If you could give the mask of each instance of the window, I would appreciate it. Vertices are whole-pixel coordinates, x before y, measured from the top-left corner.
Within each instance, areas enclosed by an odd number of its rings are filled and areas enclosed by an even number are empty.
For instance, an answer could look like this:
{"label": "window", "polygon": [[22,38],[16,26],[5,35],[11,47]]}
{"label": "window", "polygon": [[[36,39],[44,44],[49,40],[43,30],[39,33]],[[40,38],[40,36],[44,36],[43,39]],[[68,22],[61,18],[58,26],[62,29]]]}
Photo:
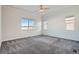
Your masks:
{"label": "window", "polygon": [[37,25],[37,30],[40,31],[41,31],[41,21],[38,21],[36,27]]}
{"label": "window", "polygon": [[47,30],[47,21],[44,21],[44,30]]}
{"label": "window", "polygon": [[22,25],[21,29],[33,29],[33,27],[34,23],[32,19],[24,18],[22,18],[21,21],[21,27]]}
{"label": "window", "polygon": [[75,17],[73,16],[69,16],[71,17],[67,17],[65,20],[66,26],[66,30],[74,31],[75,29]]}

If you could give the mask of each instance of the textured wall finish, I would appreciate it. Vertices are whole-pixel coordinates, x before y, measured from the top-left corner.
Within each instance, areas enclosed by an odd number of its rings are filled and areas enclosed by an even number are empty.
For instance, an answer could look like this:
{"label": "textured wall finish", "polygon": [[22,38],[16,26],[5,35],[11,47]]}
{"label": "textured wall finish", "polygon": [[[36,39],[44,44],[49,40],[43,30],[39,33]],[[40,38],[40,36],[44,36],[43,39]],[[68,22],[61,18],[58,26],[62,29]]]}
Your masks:
{"label": "textured wall finish", "polygon": [[[53,36],[64,38],[71,39],[71,40],[75,40],[79,41],[79,5],[76,9],[76,7],[72,8],[69,8],[65,10],[61,10],[59,13],[55,13],[55,15],[51,15],[49,19],[48,17],[48,35]],[[75,20],[75,30],[73,31],[66,30],[65,17],[68,16],[72,16],[70,15],[74,15],[76,19]]]}
{"label": "textured wall finish", "polygon": [[26,37],[31,36],[39,35],[40,33],[40,31],[38,31],[38,25],[37,27],[38,20],[37,22],[35,18],[31,18],[33,19],[35,24],[33,28],[34,29],[27,31],[29,30],[22,30],[21,27],[21,22],[20,22],[22,17],[28,18],[30,16],[34,16],[34,14],[27,11],[16,8],[8,6],[3,6],[3,14],[2,12],[3,20],[3,41],[12,40],[13,39]]}
{"label": "textured wall finish", "polygon": [[0,47],[1,45],[1,5],[0,7]]}

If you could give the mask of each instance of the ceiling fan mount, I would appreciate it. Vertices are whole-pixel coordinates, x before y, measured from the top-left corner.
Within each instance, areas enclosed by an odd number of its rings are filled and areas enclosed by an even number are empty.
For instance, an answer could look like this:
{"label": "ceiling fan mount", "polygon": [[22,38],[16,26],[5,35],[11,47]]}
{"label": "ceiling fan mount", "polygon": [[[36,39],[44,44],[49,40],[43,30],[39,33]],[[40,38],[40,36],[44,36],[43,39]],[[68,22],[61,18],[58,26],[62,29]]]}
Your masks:
{"label": "ceiling fan mount", "polygon": [[38,11],[42,12],[46,11],[48,9],[46,5],[40,5],[40,10]]}

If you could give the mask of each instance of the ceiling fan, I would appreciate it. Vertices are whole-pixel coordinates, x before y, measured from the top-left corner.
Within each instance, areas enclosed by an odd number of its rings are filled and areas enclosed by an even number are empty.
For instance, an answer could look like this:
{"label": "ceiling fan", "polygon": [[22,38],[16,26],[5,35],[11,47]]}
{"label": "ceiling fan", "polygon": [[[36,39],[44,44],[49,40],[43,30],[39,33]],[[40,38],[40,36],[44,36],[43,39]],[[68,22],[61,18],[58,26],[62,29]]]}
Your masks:
{"label": "ceiling fan", "polygon": [[41,13],[46,11],[48,9],[46,5],[40,5],[40,10],[39,10]]}

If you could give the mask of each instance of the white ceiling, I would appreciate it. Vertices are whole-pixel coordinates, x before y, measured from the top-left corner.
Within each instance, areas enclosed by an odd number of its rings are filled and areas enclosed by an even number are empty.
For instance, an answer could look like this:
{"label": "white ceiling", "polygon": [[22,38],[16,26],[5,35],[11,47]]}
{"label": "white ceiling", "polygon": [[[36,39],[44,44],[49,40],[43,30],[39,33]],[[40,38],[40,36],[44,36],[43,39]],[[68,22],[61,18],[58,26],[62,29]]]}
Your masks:
{"label": "white ceiling", "polygon": [[[12,7],[14,7],[22,9],[27,10],[31,12],[39,12],[39,5],[12,5]],[[49,12],[53,11],[51,12],[59,11],[63,9],[70,8],[74,7],[74,4],[73,6],[71,5],[47,5],[48,9],[47,11],[51,11]]]}
{"label": "white ceiling", "polygon": [[[43,14],[47,16],[48,14],[48,17],[51,13],[54,14],[61,12],[65,10],[72,9],[79,8],[79,6],[77,5],[47,5],[48,9],[48,10]],[[11,7],[13,7],[25,10],[36,14],[37,15],[39,15],[39,5],[11,5]]]}

